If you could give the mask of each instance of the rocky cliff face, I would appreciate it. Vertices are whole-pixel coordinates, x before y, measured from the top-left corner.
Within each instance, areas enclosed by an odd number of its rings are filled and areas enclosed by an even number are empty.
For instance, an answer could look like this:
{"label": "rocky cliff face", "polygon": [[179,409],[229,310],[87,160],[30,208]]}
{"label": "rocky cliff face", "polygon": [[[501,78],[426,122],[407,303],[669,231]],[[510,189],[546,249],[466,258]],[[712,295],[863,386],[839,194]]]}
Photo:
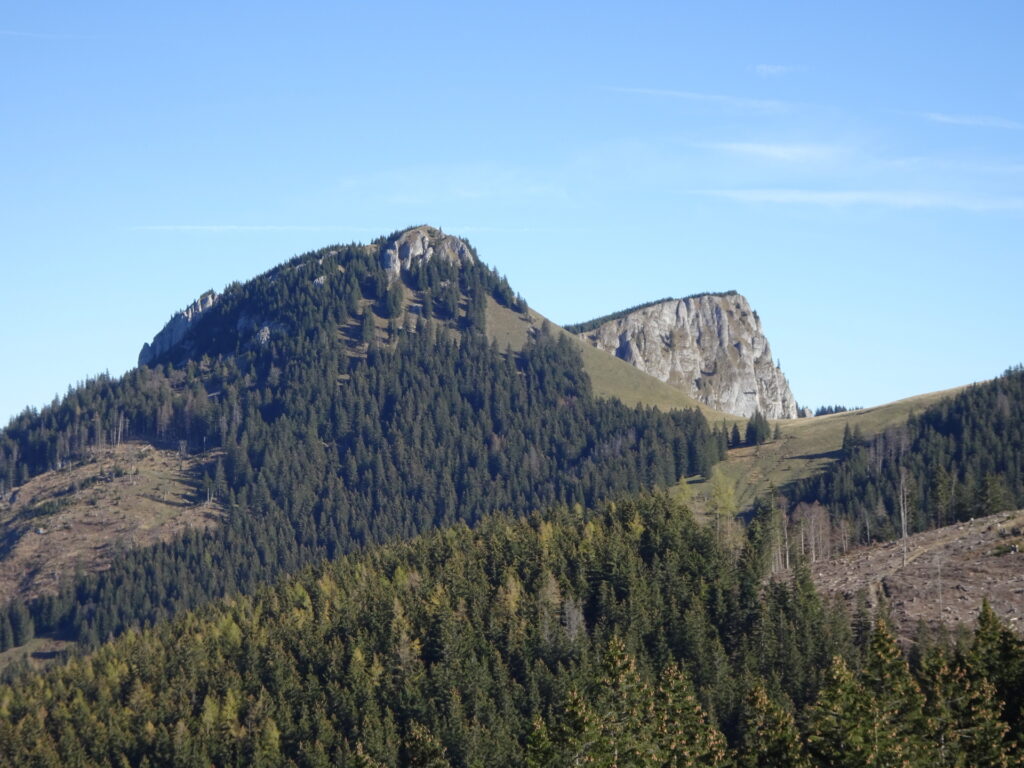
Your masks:
{"label": "rocky cliff face", "polygon": [[211,308],[218,301],[218,294],[212,290],[202,294],[199,298],[186,308],[176,313],[164,327],[154,338],[152,343],[144,344],[138,359],[139,365],[147,365],[154,361],[184,339],[188,330],[201,314]]}
{"label": "rocky cliff face", "polygon": [[389,273],[389,280],[393,280],[399,276],[403,270],[409,270],[417,261],[428,261],[435,258],[462,266],[473,264],[476,260],[469,246],[459,238],[445,234],[440,230],[426,225],[405,230],[382,246],[380,252],[381,266]]}
{"label": "rocky cliff face", "polygon": [[781,369],[775,365],[768,341],[763,333],[759,318],[744,297],[736,293],[699,295],[682,299],[673,299],[638,308],[578,334],[580,338],[630,363],[649,374],[671,385],[678,387],[712,408],[747,418],[758,410],[770,418],[796,418],[797,404]]}

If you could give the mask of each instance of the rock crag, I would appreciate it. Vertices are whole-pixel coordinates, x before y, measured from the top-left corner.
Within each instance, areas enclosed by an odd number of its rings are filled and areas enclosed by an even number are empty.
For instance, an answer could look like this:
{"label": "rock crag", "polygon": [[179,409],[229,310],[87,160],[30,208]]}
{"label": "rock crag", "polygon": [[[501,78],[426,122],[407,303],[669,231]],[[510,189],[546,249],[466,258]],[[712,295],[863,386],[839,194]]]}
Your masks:
{"label": "rock crag", "polygon": [[203,313],[213,307],[219,297],[215,291],[211,290],[202,294],[199,298],[186,308],[176,313],[166,325],[157,333],[152,342],[144,344],[138,358],[138,365],[147,365],[156,360],[184,339],[189,329]]}
{"label": "rock crag", "polygon": [[668,299],[573,328],[581,339],[630,363],[639,369],[686,392],[709,407],[738,416],[749,417],[758,410],[771,419],[797,418],[797,405],[785,376],[775,362],[757,314],[741,294],[731,292],[719,294],[703,294],[680,299]]}
{"label": "rock crag", "polygon": [[470,265],[477,262],[472,250],[466,242],[452,235],[447,235],[440,230],[429,226],[421,226],[402,231],[380,247],[380,266],[388,272],[389,281],[393,281],[404,271],[410,270],[415,263],[435,258],[462,266]]}

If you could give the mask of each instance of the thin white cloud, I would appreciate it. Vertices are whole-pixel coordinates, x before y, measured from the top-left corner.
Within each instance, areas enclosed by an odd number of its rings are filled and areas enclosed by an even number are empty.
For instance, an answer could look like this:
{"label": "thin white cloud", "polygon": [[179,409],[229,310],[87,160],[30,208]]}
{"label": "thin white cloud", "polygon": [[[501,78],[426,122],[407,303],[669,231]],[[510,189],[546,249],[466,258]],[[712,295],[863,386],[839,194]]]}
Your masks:
{"label": "thin white cloud", "polygon": [[758,99],[717,94],[665,89],[614,87],[609,87],[605,89],[614,92],[653,96],[713,104],[731,108],[762,112],[781,112],[786,110],[790,107],[785,101]]}
{"label": "thin white cloud", "polygon": [[858,205],[869,205],[908,209],[952,209],[976,212],[1024,211],[1024,198],[984,198],[910,191],[855,190],[761,189],[724,189],[720,190],[700,190],[697,194],[734,200],[739,202],[816,205],[831,207],[842,207]]}
{"label": "thin white cloud", "polygon": [[787,65],[771,64],[758,64],[753,67],[755,73],[760,77],[765,78],[778,77],[795,71],[795,68]]}
{"label": "thin white cloud", "polygon": [[339,229],[350,230],[355,228],[339,225],[259,225],[215,224],[164,224],[162,225],[143,225],[131,227],[132,231],[165,231],[194,232],[259,232],[282,231],[334,231]]}
{"label": "thin white cloud", "polygon": [[885,162],[888,167],[903,169],[905,168],[947,171],[947,170],[966,173],[1002,176],[1024,174],[1024,163],[1017,161],[995,162],[966,161],[937,156],[910,156],[890,159]]}
{"label": "thin white cloud", "polygon": [[95,39],[90,36],[86,36],[73,34],[55,33],[42,33],[13,30],[0,30],[0,37],[14,37],[44,40],[63,40],[86,39]]}
{"label": "thin white cloud", "polygon": [[926,119],[932,122],[953,125],[974,127],[995,128],[1018,130],[1024,129],[1024,123],[994,116],[980,115],[958,115],[930,112],[921,115]]}
{"label": "thin white cloud", "polygon": [[795,162],[818,162],[833,159],[844,152],[843,148],[829,145],[809,144],[790,144],[747,142],[717,142],[699,145],[709,148],[736,154],[753,156],[776,161]]}

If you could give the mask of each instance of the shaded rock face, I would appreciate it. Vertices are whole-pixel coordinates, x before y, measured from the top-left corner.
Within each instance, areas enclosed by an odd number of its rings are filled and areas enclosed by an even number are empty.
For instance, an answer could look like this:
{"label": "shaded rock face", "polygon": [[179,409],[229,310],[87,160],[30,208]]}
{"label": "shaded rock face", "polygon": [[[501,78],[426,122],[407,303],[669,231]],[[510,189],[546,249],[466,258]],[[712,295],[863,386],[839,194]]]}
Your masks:
{"label": "shaded rock face", "polygon": [[784,375],[774,362],[769,344],[762,331],[760,320],[743,295],[733,294],[707,294],[649,305],[579,335],[583,340],[628,362],[643,371],[686,392],[699,401],[715,409],[738,416],[749,417],[759,410],[769,418],[797,418],[797,405]]}
{"label": "shaded rock face", "polygon": [[219,297],[217,293],[212,290],[202,294],[199,298],[186,308],[176,313],[154,338],[152,343],[144,344],[138,358],[138,365],[148,365],[183,340],[188,331],[199,317],[216,303]]}
{"label": "shaded rock face", "polygon": [[393,281],[419,261],[429,261],[433,258],[463,266],[473,264],[476,260],[470,247],[459,238],[444,234],[441,230],[427,226],[421,226],[404,231],[383,245],[380,251],[380,266],[388,272],[389,281]]}

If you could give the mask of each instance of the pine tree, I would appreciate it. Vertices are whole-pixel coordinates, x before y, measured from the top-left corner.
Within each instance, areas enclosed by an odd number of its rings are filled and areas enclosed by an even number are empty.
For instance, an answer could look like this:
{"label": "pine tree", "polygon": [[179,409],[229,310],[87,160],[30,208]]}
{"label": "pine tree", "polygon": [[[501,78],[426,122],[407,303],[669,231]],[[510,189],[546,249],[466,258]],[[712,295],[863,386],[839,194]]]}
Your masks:
{"label": "pine tree", "polygon": [[1001,622],[986,599],[980,611],[973,641],[967,653],[967,661],[972,671],[988,680],[995,688],[997,696],[1005,703],[1003,718],[1011,725],[1012,735],[1018,742],[1024,741],[1024,673],[1024,642]]}
{"label": "pine tree", "polygon": [[936,649],[925,655],[922,661],[923,686],[927,697],[925,713],[933,733],[932,742],[936,745],[938,753],[937,766],[953,768],[1006,768],[1010,765],[1009,748],[1006,737],[1010,727],[1000,717],[1001,703],[992,684],[983,678],[972,676],[961,666],[952,662],[946,649]]}
{"label": "pine tree", "polygon": [[653,689],[639,675],[634,657],[628,654],[621,639],[616,637],[610,641],[601,666],[601,673],[586,700],[577,690],[572,692],[567,706],[565,722],[560,724],[563,765],[585,765],[598,767],[661,765],[662,754],[655,735],[655,705]]}
{"label": "pine tree", "polygon": [[385,764],[378,761],[367,754],[363,746],[362,742],[357,742],[355,749],[350,758],[350,764],[355,768],[385,768]]}
{"label": "pine tree", "polygon": [[658,690],[655,737],[659,745],[663,762],[657,764],[676,768],[691,767],[712,768],[727,765],[727,750],[725,738],[719,729],[711,722],[697,700],[691,684],[682,669],[673,664],[666,668],[661,676]]}
{"label": "pine tree", "polygon": [[540,717],[536,717],[533,721],[530,733],[527,740],[525,758],[526,768],[556,768],[560,765],[558,752],[557,748],[545,723]]}
{"label": "pine tree", "polygon": [[792,714],[770,698],[763,682],[759,680],[753,686],[746,697],[741,724],[741,736],[737,759],[737,768],[811,768],[811,763],[800,740],[800,735]]}
{"label": "pine tree", "polygon": [[364,307],[361,325],[360,339],[364,344],[368,344],[374,340],[376,336],[376,327],[373,314],[369,307]]}
{"label": "pine tree", "polygon": [[855,677],[840,657],[835,659],[827,682],[809,713],[808,745],[813,758],[829,768],[853,768],[857,766],[929,766],[936,758],[936,749],[930,738],[931,732],[924,714],[924,698],[886,622],[878,620],[870,640],[861,674]]}
{"label": "pine tree", "polygon": [[405,741],[406,765],[415,766],[423,768],[449,768],[451,764],[448,760],[446,750],[437,736],[421,723],[413,722],[410,726],[408,736]]}
{"label": "pine tree", "polygon": [[880,764],[877,745],[878,727],[868,691],[859,683],[842,658],[837,656],[833,661],[827,681],[814,705],[808,709],[807,744],[812,758],[820,768],[862,768]]}

